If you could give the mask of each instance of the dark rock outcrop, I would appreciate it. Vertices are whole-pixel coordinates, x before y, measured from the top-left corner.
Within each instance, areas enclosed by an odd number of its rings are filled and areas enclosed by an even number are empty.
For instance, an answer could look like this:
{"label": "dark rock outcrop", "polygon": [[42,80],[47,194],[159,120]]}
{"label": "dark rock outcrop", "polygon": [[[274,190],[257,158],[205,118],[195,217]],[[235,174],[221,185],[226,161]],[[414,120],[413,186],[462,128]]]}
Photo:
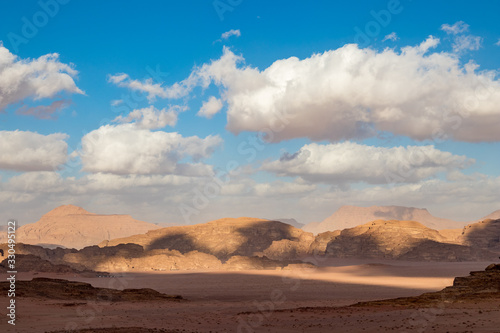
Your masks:
{"label": "dark rock outcrop", "polygon": [[[29,297],[49,299],[68,300],[86,300],[110,302],[127,301],[151,301],[156,300],[177,301],[181,301],[183,297],[176,295],[168,295],[160,293],[155,290],[147,288],[139,289],[128,289],[120,290],[105,288],[97,288],[87,283],[64,280],[65,279],[35,278],[29,281],[20,280],[16,281],[16,297]],[[6,294],[10,287],[10,282],[0,282],[0,291]]]}

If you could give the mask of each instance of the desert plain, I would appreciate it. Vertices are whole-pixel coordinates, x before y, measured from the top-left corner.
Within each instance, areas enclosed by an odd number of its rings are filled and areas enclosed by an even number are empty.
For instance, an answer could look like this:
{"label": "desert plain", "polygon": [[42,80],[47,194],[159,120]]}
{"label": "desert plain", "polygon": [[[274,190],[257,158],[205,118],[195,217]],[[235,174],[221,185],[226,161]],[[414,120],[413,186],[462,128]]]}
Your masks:
{"label": "desert plain", "polygon": [[[144,274],[138,273],[118,273],[105,277],[84,277],[73,274],[31,273],[18,274],[19,280],[30,280],[35,277],[46,277],[86,282],[95,287],[123,289],[128,288],[151,288],[165,294],[177,294],[183,297],[182,301],[149,301],[111,302],[104,296],[79,300],[60,300],[37,298],[17,298],[18,319],[14,330],[2,321],[2,331],[9,332],[196,332],[386,332],[498,332],[498,315],[500,311],[500,300],[479,300],[459,302],[444,300],[436,304],[419,307],[391,305],[372,305],[350,306],[359,302],[420,295],[425,292],[437,291],[452,284],[455,276],[466,276],[470,271],[483,270],[489,263],[479,262],[440,263],[362,260],[329,259],[323,261],[320,267],[289,271],[250,270],[233,272],[209,271],[186,272],[181,271]],[[1,297],[0,302],[7,305],[6,297]],[[5,281],[6,273],[0,276]]]}

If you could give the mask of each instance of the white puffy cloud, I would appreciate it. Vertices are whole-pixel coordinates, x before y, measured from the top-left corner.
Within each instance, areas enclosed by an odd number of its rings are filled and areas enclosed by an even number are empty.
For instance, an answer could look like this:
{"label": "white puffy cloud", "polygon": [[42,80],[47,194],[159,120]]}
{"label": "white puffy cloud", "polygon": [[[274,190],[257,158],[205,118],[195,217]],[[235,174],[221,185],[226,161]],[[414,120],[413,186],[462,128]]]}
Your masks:
{"label": "white puffy cloud", "polygon": [[84,94],[75,84],[74,79],[78,72],[69,65],[59,62],[59,55],[55,53],[44,55],[36,59],[20,59],[11,53],[0,43],[0,112],[5,109],[8,105],[22,101],[27,98],[31,98],[37,100],[44,98],[52,98],[58,93],[63,92]]}
{"label": "white puffy cloud", "polygon": [[[200,138],[196,136],[186,137],[174,132],[152,131],[138,127],[134,124],[124,124],[115,126],[106,125],[85,135],[82,139],[82,148],[80,154],[84,171],[118,174],[171,174],[194,175],[209,175],[213,172],[210,166],[197,162],[211,155],[214,150],[222,141],[219,136],[209,136],[205,138]],[[193,162],[180,163],[186,158],[190,158]]]}
{"label": "white puffy cloud", "polygon": [[496,41],[495,45],[500,46],[500,37],[497,42]]}
{"label": "white puffy cloud", "polygon": [[179,112],[185,109],[181,107],[172,107],[167,110],[166,108],[159,110],[153,106],[149,106],[149,107],[141,109],[136,109],[131,112],[126,116],[118,116],[112,121],[122,123],[128,123],[133,122],[138,128],[147,129],[156,129],[163,128],[167,126],[175,126]]}
{"label": "white puffy cloud", "polygon": [[58,133],[47,135],[42,135],[34,132],[17,130],[15,131],[0,131],[0,169],[20,171],[50,171],[58,168],[67,161],[67,150],[68,146],[66,142],[68,135],[62,133]]}
{"label": "white puffy cloud", "polygon": [[452,53],[430,51],[439,44],[439,39],[431,36],[418,46],[402,48],[400,52],[390,49],[378,51],[351,44],[301,60],[295,57],[278,60],[262,71],[249,66],[240,66],[244,59],[225,48],[222,57],[195,70],[195,75],[200,85],[207,86],[212,82],[221,87],[223,99],[228,103],[228,129],[236,134],[245,131],[263,131],[269,134],[269,141],[278,141],[301,137],[307,137],[315,141],[326,140],[334,141],[346,139],[371,137],[382,131],[405,136],[418,140],[442,140],[451,138],[471,142],[500,140],[499,122],[500,84],[495,71],[478,71],[478,66],[471,62],[461,65],[458,57]]}
{"label": "white puffy cloud", "polygon": [[397,41],[399,38],[395,32],[393,32],[389,34],[384,37],[382,41],[383,42],[388,40],[393,41]]}
{"label": "white puffy cloud", "polygon": [[241,33],[239,29],[232,29],[228,31],[223,33],[221,36],[222,39],[227,39],[232,36],[240,37],[241,35]]}
{"label": "white puffy cloud", "polygon": [[396,182],[413,183],[434,176],[438,173],[460,169],[470,166],[474,161],[466,158],[436,149],[432,146],[414,146],[389,148],[363,145],[351,142],[321,145],[314,143],[303,146],[296,154],[285,154],[278,160],[267,162],[263,164],[262,168],[282,176],[298,176],[308,181],[342,184],[353,182],[364,182],[372,184],[384,184]]}
{"label": "white puffy cloud", "polygon": [[443,24],[440,29],[444,31],[448,34],[450,34],[454,35],[462,33],[468,31],[469,25],[462,21],[458,21],[452,25],[447,24]]}
{"label": "white puffy cloud", "polygon": [[197,114],[199,116],[205,117],[207,118],[211,118],[216,114],[222,109],[223,105],[221,100],[213,96],[211,96],[207,101],[203,102],[202,106]]}

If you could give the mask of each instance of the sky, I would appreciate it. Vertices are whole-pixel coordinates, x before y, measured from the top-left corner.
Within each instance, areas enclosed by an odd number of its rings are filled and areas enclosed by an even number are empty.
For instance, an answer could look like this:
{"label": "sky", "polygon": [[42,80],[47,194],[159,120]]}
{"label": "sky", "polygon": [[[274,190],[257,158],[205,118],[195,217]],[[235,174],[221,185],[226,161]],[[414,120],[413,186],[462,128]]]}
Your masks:
{"label": "sky", "polygon": [[433,215],[463,221],[475,220],[500,208],[500,23],[497,18],[500,3],[490,0],[478,6],[467,1],[441,2],[400,0],[340,2],[218,0],[212,1],[125,1],[29,0],[0,2],[0,219],[17,219],[20,224],[32,223],[58,205],[73,204],[99,214],[129,214],[137,219],[155,223],[194,224],[225,217],[294,218],[302,223],[322,221],[342,205],[394,205],[427,208]]}

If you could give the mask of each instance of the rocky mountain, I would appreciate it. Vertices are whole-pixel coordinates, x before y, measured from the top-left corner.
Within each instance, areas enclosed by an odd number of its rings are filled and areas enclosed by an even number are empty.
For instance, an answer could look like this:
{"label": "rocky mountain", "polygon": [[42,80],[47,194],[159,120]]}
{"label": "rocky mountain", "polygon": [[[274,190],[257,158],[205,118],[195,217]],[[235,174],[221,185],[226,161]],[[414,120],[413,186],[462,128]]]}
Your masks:
{"label": "rocky mountain", "polygon": [[90,213],[80,207],[69,205],[65,205],[57,208],[42,216],[38,222],[21,226],[17,230],[17,241],[27,244],[36,244],[51,248],[59,247],[74,248],[78,249],[88,246],[97,244],[104,240],[128,236],[141,233],[145,233],[149,230],[157,229],[160,227],[153,224],[137,220],[128,215],[102,215]]}
{"label": "rocky mountain", "polygon": [[314,240],[314,236],[310,233],[281,222],[261,219],[243,217],[241,218],[225,218],[202,224],[164,228],[150,231],[145,234],[103,241],[99,246],[103,247],[129,243],[133,243],[143,246],[145,250],[164,249],[175,250],[181,253],[187,253],[193,251],[198,251],[212,255],[223,261],[233,256],[266,256],[271,259],[279,260],[299,257],[307,254],[310,245]]}
{"label": "rocky mountain", "polygon": [[338,257],[346,257],[385,258],[392,259],[397,258],[415,247],[422,241],[431,240],[436,242],[440,242],[444,240],[438,231],[428,228],[421,224],[413,221],[383,220],[376,220],[356,227],[343,230],[328,243],[326,248],[326,252],[329,256]]}
{"label": "rocky mountain", "polygon": [[462,244],[476,248],[488,249],[496,252],[500,252],[500,219],[493,220],[491,219],[486,219],[486,220],[475,223],[470,224],[463,228],[462,233],[458,239],[458,241]]}
{"label": "rocky mountain", "polygon": [[[499,250],[491,243],[482,239],[494,239],[493,236],[489,238],[478,236],[479,241],[470,243],[464,242],[450,242],[436,230],[430,229],[415,221],[377,220],[356,227],[333,232],[326,232],[318,235],[311,245],[310,253],[324,254],[330,257],[343,258],[376,258],[425,261],[459,261],[492,260],[498,257]],[[486,234],[493,235],[491,231],[495,229],[496,224],[492,223],[491,230]],[[480,225],[473,225],[471,229],[479,228],[483,230]]]}
{"label": "rocky mountain", "polygon": [[438,230],[443,229],[456,229],[461,228],[467,223],[461,222],[457,222],[452,220],[436,217],[432,215],[425,209],[411,207],[393,206],[374,206],[368,207],[346,206],[342,206],[332,215],[319,223],[312,223],[308,224],[301,229],[316,234],[328,231],[341,230],[354,227],[371,221],[380,220],[396,220],[417,221],[427,227]]}

